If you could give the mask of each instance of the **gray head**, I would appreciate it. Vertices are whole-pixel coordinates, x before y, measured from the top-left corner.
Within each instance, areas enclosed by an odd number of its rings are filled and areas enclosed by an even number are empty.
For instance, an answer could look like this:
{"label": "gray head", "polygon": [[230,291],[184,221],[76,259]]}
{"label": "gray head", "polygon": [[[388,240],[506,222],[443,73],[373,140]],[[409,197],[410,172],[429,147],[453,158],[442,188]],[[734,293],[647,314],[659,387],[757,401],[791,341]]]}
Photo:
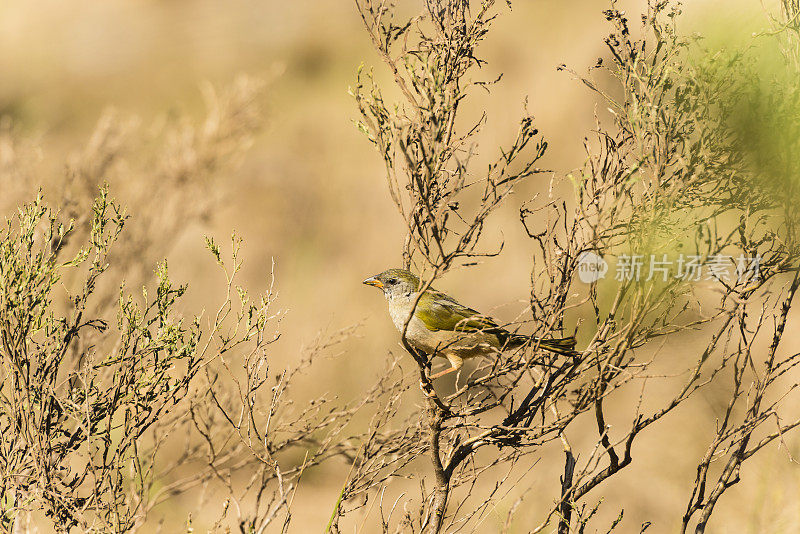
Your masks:
{"label": "gray head", "polygon": [[396,269],[389,269],[381,273],[366,279],[362,283],[377,287],[383,290],[384,294],[387,298],[393,298],[399,296],[406,296],[415,292],[419,289],[420,281],[418,277],[409,271],[395,268]]}

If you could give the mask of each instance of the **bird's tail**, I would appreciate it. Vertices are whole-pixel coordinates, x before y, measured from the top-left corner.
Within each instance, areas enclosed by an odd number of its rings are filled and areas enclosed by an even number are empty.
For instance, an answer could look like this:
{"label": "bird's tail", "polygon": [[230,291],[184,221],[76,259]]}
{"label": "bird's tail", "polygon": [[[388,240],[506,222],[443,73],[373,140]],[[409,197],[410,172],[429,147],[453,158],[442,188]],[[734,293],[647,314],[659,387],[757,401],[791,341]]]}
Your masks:
{"label": "bird's tail", "polygon": [[575,350],[576,340],[574,336],[559,338],[549,338],[547,339],[515,334],[510,337],[507,343],[508,348],[515,348],[529,343],[551,352],[564,355],[573,356],[577,354]]}

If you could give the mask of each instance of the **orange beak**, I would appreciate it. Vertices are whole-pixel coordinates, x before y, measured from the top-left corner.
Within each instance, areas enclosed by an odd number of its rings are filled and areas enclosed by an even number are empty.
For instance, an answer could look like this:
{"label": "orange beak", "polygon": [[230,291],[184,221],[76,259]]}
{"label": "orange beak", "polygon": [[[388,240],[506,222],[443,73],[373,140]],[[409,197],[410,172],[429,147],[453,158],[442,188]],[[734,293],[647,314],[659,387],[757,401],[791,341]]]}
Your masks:
{"label": "orange beak", "polygon": [[381,281],[374,277],[370,277],[363,281],[363,284],[369,285],[383,289],[384,287],[383,283]]}

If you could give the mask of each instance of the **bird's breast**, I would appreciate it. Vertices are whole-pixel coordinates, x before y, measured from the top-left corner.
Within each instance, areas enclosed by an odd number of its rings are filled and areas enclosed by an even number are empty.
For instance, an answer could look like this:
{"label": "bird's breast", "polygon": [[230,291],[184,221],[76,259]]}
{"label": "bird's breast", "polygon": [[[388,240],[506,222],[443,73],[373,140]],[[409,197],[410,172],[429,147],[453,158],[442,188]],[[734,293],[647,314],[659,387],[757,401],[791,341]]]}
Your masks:
{"label": "bird's breast", "polygon": [[389,312],[393,322],[398,330],[402,332],[406,322],[411,314],[414,301],[405,299],[389,299],[388,303],[389,305]]}

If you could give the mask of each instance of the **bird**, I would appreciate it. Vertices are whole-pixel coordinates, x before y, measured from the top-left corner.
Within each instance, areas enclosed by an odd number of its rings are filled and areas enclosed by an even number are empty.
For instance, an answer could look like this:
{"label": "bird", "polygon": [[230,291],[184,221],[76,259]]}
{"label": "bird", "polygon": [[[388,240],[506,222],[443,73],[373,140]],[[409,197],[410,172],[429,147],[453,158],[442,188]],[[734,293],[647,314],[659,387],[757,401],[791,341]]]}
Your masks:
{"label": "bird", "polygon": [[510,332],[492,319],[460,303],[451,296],[429,287],[419,296],[421,286],[419,277],[406,269],[392,268],[364,280],[363,284],[381,288],[388,303],[389,313],[395,326],[402,334],[408,323],[405,335],[407,341],[413,348],[430,356],[445,356],[451,367],[428,377],[432,380],[457,371],[462,367],[464,360],[478,356],[497,355],[506,350],[514,349],[530,343],[554,353],[572,356],[577,354],[574,350],[576,342],[574,337],[544,339]]}

